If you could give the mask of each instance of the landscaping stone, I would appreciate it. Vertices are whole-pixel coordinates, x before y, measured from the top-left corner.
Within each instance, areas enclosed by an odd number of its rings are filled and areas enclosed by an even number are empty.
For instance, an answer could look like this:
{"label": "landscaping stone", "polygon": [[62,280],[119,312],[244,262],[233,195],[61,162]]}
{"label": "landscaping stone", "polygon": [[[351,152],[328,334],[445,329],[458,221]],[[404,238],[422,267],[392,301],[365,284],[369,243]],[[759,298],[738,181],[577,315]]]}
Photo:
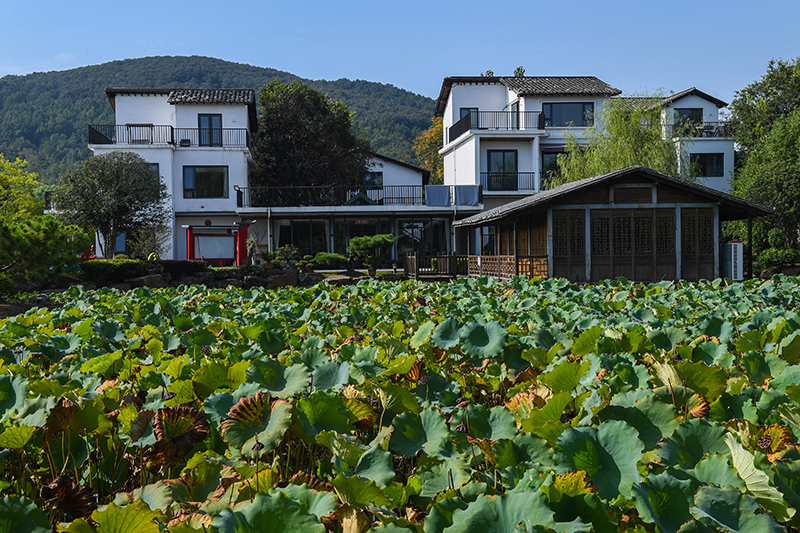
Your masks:
{"label": "landscaping stone", "polygon": [[242,285],[244,288],[249,289],[255,287],[265,287],[269,285],[269,280],[266,278],[258,276],[245,276]]}
{"label": "landscaping stone", "polygon": [[311,272],[300,275],[299,280],[299,285],[306,287],[315,285],[320,282],[326,278],[321,274],[316,272]]}
{"label": "landscaping stone", "polygon": [[151,274],[126,280],[127,283],[134,288],[140,287],[159,288],[168,287],[167,283],[161,274]]}

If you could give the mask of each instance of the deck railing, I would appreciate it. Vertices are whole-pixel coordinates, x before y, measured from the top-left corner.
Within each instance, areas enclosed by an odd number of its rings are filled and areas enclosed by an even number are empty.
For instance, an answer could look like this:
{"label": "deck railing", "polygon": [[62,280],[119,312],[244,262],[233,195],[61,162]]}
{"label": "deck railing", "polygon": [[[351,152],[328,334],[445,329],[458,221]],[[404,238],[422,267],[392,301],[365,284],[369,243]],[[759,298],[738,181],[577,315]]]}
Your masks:
{"label": "deck railing", "polygon": [[535,187],[536,172],[480,172],[481,187],[485,191],[505,191],[528,190],[533,190]]}
{"label": "deck railing", "polygon": [[375,205],[425,205],[425,192],[423,186],[410,185],[398,186],[387,186],[376,188],[355,185],[353,186],[317,186],[295,187],[245,187],[237,189],[237,206],[246,208],[261,207],[340,206],[352,205],[356,206]]}
{"label": "deck railing", "polygon": [[182,147],[219,147],[242,148],[250,147],[249,130],[242,128],[175,128],[170,125],[136,124],[124,125],[90,125],[88,129],[89,144],[125,144],[144,145],[161,144]]}
{"label": "deck railing", "polygon": [[667,126],[667,133],[670,137],[680,135],[695,138],[725,138],[734,136],[734,128],[732,123],[726,122],[704,122],[695,124],[685,123],[671,124]]}
{"label": "deck railing", "polygon": [[545,130],[544,117],[541,111],[472,111],[464,116],[448,129],[448,141],[451,142],[472,129],[485,130]]}

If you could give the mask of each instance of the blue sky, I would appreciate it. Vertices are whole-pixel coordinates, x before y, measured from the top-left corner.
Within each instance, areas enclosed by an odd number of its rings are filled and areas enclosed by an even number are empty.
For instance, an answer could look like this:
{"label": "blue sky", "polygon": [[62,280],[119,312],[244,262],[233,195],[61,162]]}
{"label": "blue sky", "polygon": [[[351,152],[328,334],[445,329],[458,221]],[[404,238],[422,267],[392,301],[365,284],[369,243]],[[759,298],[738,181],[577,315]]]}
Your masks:
{"label": "blue sky", "polygon": [[511,75],[517,66],[524,66],[527,75],[593,75],[626,92],[678,91],[693,86],[729,102],[736,91],[763,75],[770,58],[792,59],[800,55],[799,2],[794,0],[747,2],[737,0],[607,1],[601,2],[581,0],[473,1],[406,0],[402,2],[363,1],[245,0],[226,2],[215,0],[110,2],[104,1],[0,0],[0,17],[4,22],[0,38],[0,76],[72,68],[121,59],[158,55],[201,55],[287,71],[309,79],[361,79],[390,84],[436,99],[444,76],[476,75],[490,68],[497,75]]}

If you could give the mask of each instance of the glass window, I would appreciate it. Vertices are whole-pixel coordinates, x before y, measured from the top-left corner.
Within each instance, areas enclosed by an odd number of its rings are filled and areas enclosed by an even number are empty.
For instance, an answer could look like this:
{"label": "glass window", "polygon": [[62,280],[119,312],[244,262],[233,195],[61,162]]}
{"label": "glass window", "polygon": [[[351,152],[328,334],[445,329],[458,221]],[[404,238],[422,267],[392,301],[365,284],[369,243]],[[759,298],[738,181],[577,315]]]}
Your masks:
{"label": "glass window", "polygon": [[689,125],[690,124],[698,126],[703,124],[703,108],[674,108],[675,117],[674,120],[675,124]]}
{"label": "glass window", "polygon": [[470,128],[478,128],[478,108],[460,108],[460,118],[462,118],[469,114],[471,116],[470,123]]}
{"label": "glass window", "polygon": [[228,167],[224,166],[183,166],[183,173],[184,198],[228,198]]}
{"label": "glass window", "polygon": [[364,180],[364,184],[367,189],[381,189],[383,186],[383,172],[368,172]]}
{"label": "glass window", "polygon": [[690,155],[690,163],[697,176],[702,177],[724,177],[724,153],[709,153],[693,154]]}
{"label": "glass window", "polygon": [[594,103],[588,102],[568,102],[564,103],[543,103],[543,111],[545,118],[545,127],[588,127],[593,125],[594,107]]}
{"label": "glass window", "polygon": [[200,146],[222,146],[222,114],[198,114],[199,142]]}

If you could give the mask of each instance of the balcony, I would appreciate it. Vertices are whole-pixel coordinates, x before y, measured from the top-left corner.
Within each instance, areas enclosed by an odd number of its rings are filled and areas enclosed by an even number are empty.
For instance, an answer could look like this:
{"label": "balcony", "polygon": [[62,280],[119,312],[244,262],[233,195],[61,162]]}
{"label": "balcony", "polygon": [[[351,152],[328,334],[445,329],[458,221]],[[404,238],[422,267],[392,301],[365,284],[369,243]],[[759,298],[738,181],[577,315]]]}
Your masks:
{"label": "balcony", "polygon": [[183,147],[211,147],[250,148],[249,130],[242,128],[216,128],[212,129],[200,128],[178,128],[168,125],[138,124],[127,124],[125,125],[90,125],[88,132],[90,144],[111,145],[121,144],[128,145],[169,145]]}
{"label": "balcony", "polygon": [[527,111],[523,112],[505,111],[471,111],[448,129],[448,142],[451,142],[472,129],[485,130],[504,131],[523,130],[545,130],[544,115],[539,111]]}
{"label": "balcony", "polygon": [[734,137],[734,129],[732,124],[728,122],[706,122],[693,124],[684,122],[685,123],[671,124],[667,125],[667,135],[671,137],[680,136],[685,136],[693,138],[727,138]]}
{"label": "balcony", "polygon": [[480,172],[481,187],[485,191],[506,191],[529,190],[535,190],[535,172]]}

